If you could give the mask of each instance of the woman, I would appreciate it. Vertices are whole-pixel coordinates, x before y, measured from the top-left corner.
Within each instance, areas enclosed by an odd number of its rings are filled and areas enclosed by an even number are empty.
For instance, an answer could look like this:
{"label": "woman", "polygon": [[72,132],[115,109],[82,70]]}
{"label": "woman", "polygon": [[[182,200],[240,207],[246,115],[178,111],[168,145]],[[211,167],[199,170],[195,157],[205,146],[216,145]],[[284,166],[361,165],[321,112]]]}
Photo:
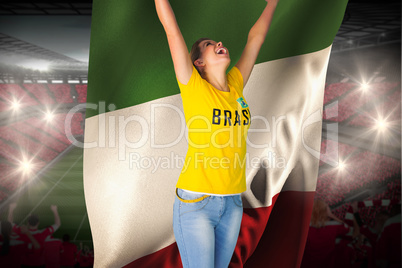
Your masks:
{"label": "woman", "polygon": [[177,80],[180,88],[184,111],[189,132],[188,137],[189,146],[183,169],[177,184],[173,221],[174,233],[184,267],[227,267],[233,254],[239,233],[242,215],[242,203],[240,194],[246,190],[245,171],[246,139],[251,117],[249,109],[243,95],[243,89],[249,78],[260,49],[264,41],[278,0],[270,0],[261,15],[249,33],[246,46],[237,64],[226,74],[230,61],[229,50],[221,43],[202,37],[193,45],[189,56],[184,39],[177,24],[174,14],[168,0],[155,0],[156,10],[166,33]]}

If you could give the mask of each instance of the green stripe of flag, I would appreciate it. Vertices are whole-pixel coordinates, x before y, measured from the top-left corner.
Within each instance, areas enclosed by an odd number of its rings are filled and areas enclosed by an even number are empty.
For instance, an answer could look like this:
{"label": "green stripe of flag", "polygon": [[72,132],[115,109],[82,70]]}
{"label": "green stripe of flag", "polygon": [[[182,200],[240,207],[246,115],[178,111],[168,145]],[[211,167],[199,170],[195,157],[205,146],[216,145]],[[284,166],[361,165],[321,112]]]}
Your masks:
{"label": "green stripe of flag", "polygon": [[[89,77],[87,103],[96,103],[104,100],[107,105],[113,103],[119,109],[125,108],[179,93],[172,62],[165,34],[155,11],[154,0],[121,0],[117,1],[95,0],[93,4],[89,69]],[[266,40],[257,59],[257,63],[318,51],[331,45],[343,18],[347,0],[329,0],[325,1],[309,0],[280,0]],[[210,0],[194,1],[170,0],[188,47],[200,37],[208,37],[217,41],[222,41],[229,50],[233,65],[237,62],[245,45],[248,32],[261,13],[265,5],[265,1],[227,0],[220,1]],[[87,109],[87,118],[100,114],[98,110]]]}

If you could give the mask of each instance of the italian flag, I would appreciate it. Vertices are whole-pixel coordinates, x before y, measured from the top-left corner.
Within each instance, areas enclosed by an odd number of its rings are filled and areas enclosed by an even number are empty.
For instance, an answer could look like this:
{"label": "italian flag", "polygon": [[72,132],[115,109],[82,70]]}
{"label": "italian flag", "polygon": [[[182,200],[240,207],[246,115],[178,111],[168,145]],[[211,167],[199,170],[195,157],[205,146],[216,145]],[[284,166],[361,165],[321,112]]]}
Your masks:
{"label": "italian flag", "polygon": [[[188,143],[181,98],[165,33],[156,13],[154,1],[148,0],[94,0],[91,34],[87,107],[85,127],[84,174],[85,197],[95,250],[95,267],[181,267],[181,262],[173,232],[172,223],[175,186],[183,165]],[[326,73],[332,43],[342,21],[347,0],[280,0],[269,31],[244,92],[252,117],[248,136],[246,169],[247,191],[243,193],[244,212],[240,234],[230,267],[298,267],[301,262],[308,229],[317,180],[321,139],[323,98]],[[171,4],[189,49],[198,38],[206,37],[223,43],[229,50],[231,57],[231,67],[237,62],[246,43],[248,32],[266,5],[266,1],[226,0],[181,1],[171,0]]]}

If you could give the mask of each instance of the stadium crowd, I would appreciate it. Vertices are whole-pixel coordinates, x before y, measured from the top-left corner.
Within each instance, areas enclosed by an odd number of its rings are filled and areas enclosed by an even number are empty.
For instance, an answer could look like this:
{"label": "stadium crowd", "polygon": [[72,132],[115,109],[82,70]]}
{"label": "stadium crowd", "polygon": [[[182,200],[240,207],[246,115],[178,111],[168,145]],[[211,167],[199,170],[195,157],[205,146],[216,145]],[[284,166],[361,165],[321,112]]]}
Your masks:
{"label": "stadium crowd", "polygon": [[[318,198],[314,202],[310,226],[301,267],[304,268],[320,268],[324,267],[333,268],[337,267],[350,268],[401,268],[401,208],[400,201],[396,200],[382,200],[379,202],[368,201],[364,202],[355,202],[351,203],[342,220],[333,213],[328,204]],[[360,213],[363,207],[377,205],[378,208],[375,214],[375,221],[371,224],[364,222]]]}
{"label": "stadium crowd", "polygon": [[54,224],[43,229],[39,229],[39,217],[34,214],[30,215],[27,220],[27,225],[23,225],[19,226],[13,222],[13,213],[17,205],[16,203],[9,204],[8,219],[0,222],[1,227],[0,244],[0,267],[15,268],[41,267],[44,268],[66,268],[93,267],[94,255],[92,250],[80,243],[80,249],[73,243],[70,242],[70,238],[68,234],[64,234],[62,240],[54,238],[53,235],[61,225],[61,221],[58,213],[57,206],[53,205],[50,208],[54,216]]}

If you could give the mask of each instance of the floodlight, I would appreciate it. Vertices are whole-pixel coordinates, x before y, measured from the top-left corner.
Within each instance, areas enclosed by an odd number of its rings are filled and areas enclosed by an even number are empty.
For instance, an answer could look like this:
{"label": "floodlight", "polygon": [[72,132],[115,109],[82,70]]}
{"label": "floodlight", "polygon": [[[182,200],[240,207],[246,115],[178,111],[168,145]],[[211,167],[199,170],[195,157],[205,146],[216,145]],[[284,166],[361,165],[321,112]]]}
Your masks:
{"label": "floodlight", "polygon": [[20,105],[19,101],[14,100],[11,104],[11,108],[16,111],[18,111],[21,105]]}
{"label": "floodlight", "polygon": [[384,119],[381,118],[377,120],[376,124],[376,128],[380,131],[384,131],[386,128],[387,130],[388,124]]}
{"label": "floodlight", "polygon": [[26,174],[31,172],[33,168],[33,166],[31,162],[32,161],[27,161],[25,158],[23,162],[22,160],[20,167],[23,173]]}
{"label": "floodlight", "polygon": [[51,122],[53,120],[54,116],[53,112],[47,111],[45,115],[45,117],[46,121]]}
{"label": "floodlight", "polygon": [[337,165],[339,171],[343,171],[344,170],[346,166],[344,162],[343,161],[339,161],[338,163],[338,167]]}
{"label": "floodlight", "polygon": [[369,89],[369,85],[366,83],[362,83],[360,89],[364,92],[368,90]]}

